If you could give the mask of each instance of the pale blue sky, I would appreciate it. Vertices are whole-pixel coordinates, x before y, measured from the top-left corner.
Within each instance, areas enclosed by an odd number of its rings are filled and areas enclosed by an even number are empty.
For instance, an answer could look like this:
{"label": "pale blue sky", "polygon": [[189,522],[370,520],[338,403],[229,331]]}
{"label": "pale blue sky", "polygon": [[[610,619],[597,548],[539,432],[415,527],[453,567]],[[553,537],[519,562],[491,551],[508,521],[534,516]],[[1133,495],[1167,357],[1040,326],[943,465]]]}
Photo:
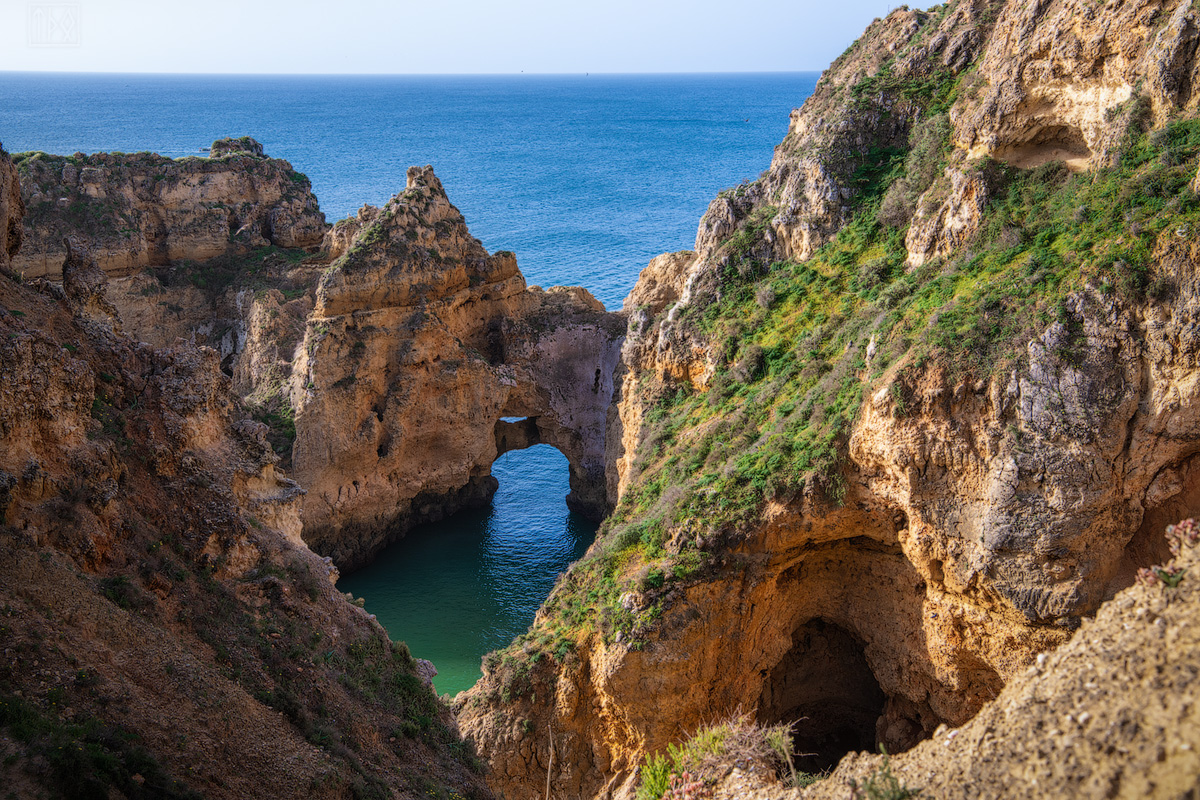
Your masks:
{"label": "pale blue sky", "polygon": [[419,2],[276,0],[80,0],[76,3],[43,3],[0,0],[0,70],[241,73],[514,73],[786,71],[823,69],[874,19],[896,6],[879,0],[557,0],[425,0]]}

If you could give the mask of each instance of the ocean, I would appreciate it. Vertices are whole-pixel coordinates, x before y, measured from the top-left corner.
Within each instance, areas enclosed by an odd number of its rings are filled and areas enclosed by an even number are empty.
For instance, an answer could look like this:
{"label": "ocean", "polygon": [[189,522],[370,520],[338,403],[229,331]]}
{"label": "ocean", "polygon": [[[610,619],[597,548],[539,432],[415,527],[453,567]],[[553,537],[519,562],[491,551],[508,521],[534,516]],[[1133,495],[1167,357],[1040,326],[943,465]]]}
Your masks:
{"label": "ocean", "polygon": [[[249,135],[309,177],[328,222],[353,214],[364,203],[379,205],[404,188],[407,166],[431,163],[474,234],[489,251],[512,250],[530,285],[581,285],[615,311],[653,255],[692,247],[699,218],[718,191],[759,175],[787,130],[789,112],[811,94],[819,74],[406,76],[191,76],[0,73],[0,141],[9,152],[36,150],[57,153],[148,150],[175,157],[206,153],[214,138]],[[542,446],[504,455],[493,470],[502,484],[491,507],[414,530],[367,568],[342,579],[341,588],[363,597],[394,639],[405,639],[416,656],[435,661],[438,691],[456,693],[478,679],[480,657],[525,630],[557,574],[588,547],[596,527],[565,510],[566,460],[552,448]]]}

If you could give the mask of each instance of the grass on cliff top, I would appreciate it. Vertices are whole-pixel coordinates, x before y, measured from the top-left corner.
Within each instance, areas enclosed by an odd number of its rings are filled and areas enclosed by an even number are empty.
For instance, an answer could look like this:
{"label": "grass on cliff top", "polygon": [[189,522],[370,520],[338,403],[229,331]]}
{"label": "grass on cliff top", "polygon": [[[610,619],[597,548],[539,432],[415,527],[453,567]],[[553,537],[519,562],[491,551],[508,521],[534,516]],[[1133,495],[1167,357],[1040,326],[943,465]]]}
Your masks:
{"label": "grass on cliff top", "polygon": [[[879,221],[885,189],[906,176],[905,153],[892,154],[874,185],[862,194],[853,220],[809,261],[764,263],[753,256],[769,210],[750,215],[725,244],[730,260],[719,270],[711,295],[685,309],[679,320],[718,347],[721,365],[706,392],[681,384],[663,390],[648,410],[632,486],[600,531],[600,545],[565,576],[547,601],[545,621],[518,640],[512,654],[523,648],[564,656],[588,629],[638,646],[661,611],[663,594],[672,584],[702,574],[720,548],[752,527],[768,501],[813,497],[819,502],[840,502],[846,486],[840,471],[849,433],[865,396],[887,385],[898,417],[910,409],[912,380],[925,368],[942,369],[952,381],[985,379],[1022,362],[1025,342],[1057,320],[1078,336],[1083,328],[1063,300],[1086,285],[1130,303],[1169,296],[1173,287],[1154,270],[1153,253],[1166,239],[1195,236],[1200,229],[1200,200],[1189,189],[1200,151],[1200,120],[1185,119],[1148,134],[1132,131],[1116,166],[1072,175],[1060,162],[1025,171],[988,161],[975,163],[994,190],[979,234],[952,259],[905,270],[904,230]],[[1057,356],[1068,362],[1077,356],[1072,345]]]}
{"label": "grass on cliff top", "polygon": [[665,752],[647,755],[640,769],[636,800],[658,800],[674,788],[671,797],[696,796],[717,777],[723,776],[733,763],[760,762],[773,768],[787,786],[802,788],[818,781],[818,776],[796,770],[794,763],[794,748],[791,725],[781,724],[767,726],[756,723],[746,714],[727,721],[703,727],[695,732],[682,743],[668,745]]}

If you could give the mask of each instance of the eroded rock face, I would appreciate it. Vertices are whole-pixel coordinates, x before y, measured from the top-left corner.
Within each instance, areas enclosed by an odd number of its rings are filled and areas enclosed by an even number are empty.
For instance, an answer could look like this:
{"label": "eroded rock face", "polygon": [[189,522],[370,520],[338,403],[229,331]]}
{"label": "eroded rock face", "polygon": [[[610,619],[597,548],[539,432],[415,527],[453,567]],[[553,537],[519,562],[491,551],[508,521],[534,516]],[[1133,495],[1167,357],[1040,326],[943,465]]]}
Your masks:
{"label": "eroded rock face", "polygon": [[1200,14],[1190,2],[1131,2],[1101,7],[1079,0],[1049,3],[1005,3],[978,69],[985,81],[979,100],[961,107],[955,117],[958,143],[973,156],[990,155],[1025,168],[1060,159],[1077,168],[1106,162],[1123,135],[1129,119],[1117,111],[1140,90],[1159,119],[1174,111],[1195,106],[1200,67],[1195,53],[1200,33]]}
{"label": "eroded rock face", "polygon": [[314,247],[320,244],[327,228],[308,180],[285,161],[263,157],[261,145],[249,138],[215,142],[210,158],[189,157],[175,160],[150,153],[126,154],[102,153],[64,157],[37,153],[20,154],[17,159],[23,200],[29,212],[24,221],[25,245],[12,267],[30,278],[44,276],[57,281],[66,252],[62,245],[63,236],[78,236],[91,251],[102,269],[112,276],[128,275],[144,267],[184,260],[198,261],[271,243],[283,247]]}
{"label": "eroded rock face", "polygon": [[[554,785],[579,796],[627,795],[643,757],[708,721],[754,708],[763,723],[807,719],[798,735],[804,752],[830,753],[815,769],[829,768],[846,749],[872,750],[876,741],[899,753],[931,735],[940,724],[963,725],[1029,666],[1036,654],[1055,647],[1131,578],[1136,566],[1163,560],[1162,522],[1199,503],[1200,366],[1188,327],[1200,298],[1193,266],[1200,254],[1190,243],[1158,255],[1179,287],[1171,303],[1133,308],[1089,292],[1071,298],[1079,338],[1068,348],[1064,324],[1055,323],[1029,344],[1029,367],[979,384],[949,385],[936,370],[899,392],[885,388],[863,406],[850,440],[846,495],[837,507],[815,494],[768,508],[751,534],[722,556],[711,575],[651,599],[663,607],[653,631],[637,648],[593,634],[581,638],[574,655],[559,664],[546,657],[531,668],[521,698],[504,703],[497,696],[513,677],[497,664],[460,702],[459,723],[493,761],[493,785],[510,797],[532,797],[543,788],[549,760],[548,730],[555,731]],[[636,613],[652,600],[630,595],[628,604]],[[622,401],[625,420],[636,420],[637,405]],[[817,676],[842,676],[823,693]],[[903,414],[896,409],[898,395],[908,398]]]}
{"label": "eroded rock face", "polygon": [[501,417],[528,417],[539,441],[557,446],[571,462],[572,505],[597,515],[607,508],[604,466],[604,435],[624,319],[608,312],[582,289],[528,290],[511,253],[489,255],[469,231],[430,167],[409,170],[407,188],[379,210],[361,213],[350,245],[323,278],[293,374],[297,437],[292,459],[298,479],[310,491],[305,507],[305,538],[314,548],[332,555],[340,565],[354,567],[411,525],[490,498],[495,486],[489,467],[501,451],[496,428]]}
{"label": "eroded rock face", "polygon": [[[1175,798],[1192,790],[1199,767],[1200,725],[1195,706],[1187,700],[1195,695],[1197,638],[1193,620],[1200,602],[1200,582],[1186,580],[1177,587],[1137,585],[1123,591],[1082,626],[1066,646],[1041,658],[1013,680],[973,721],[958,730],[942,730],[931,740],[890,761],[899,782],[934,797],[963,798],[986,794],[995,796],[1066,796],[1092,798],[1110,797],[1116,787],[1129,796]],[[763,786],[761,798],[831,798],[844,796],[850,780],[861,781],[880,767],[880,757],[863,754],[846,759],[827,779],[802,792]],[[1191,572],[1200,562],[1194,545],[1184,546],[1174,565]]]}
{"label": "eroded rock face", "polygon": [[380,209],[368,204],[361,207],[355,217],[350,217],[337,221],[326,234],[322,244],[322,248],[331,260],[335,260],[345,254],[351,247],[357,234],[365,227],[375,222],[378,218]]}
{"label": "eroded rock face", "polygon": [[638,391],[637,383],[645,375],[654,374],[662,384],[667,379],[686,381],[694,385],[704,385],[708,375],[707,344],[680,337],[670,338],[664,335],[667,326],[662,313],[679,302],[687,293],[687,281],[697,257],[694,251],[659,255],[642,271],[634,288],[624,302],[623,309],[629,320],[626,338],[614,378],[617,391],[610,419],[607,439],[608,493],[614,502],[629,486],[645,408],[654,398]]}
{"label": "eroded rock face", "polygon": [[77,243],[65,238],[64,243],[68,253],[61,269],[65,298],[78,319],[89,328],[100,328],[112,333],[121,333],[121,325],[117,310],[108,300],[106,295],[107,281],[105,275],[89,252]]}
{"label": "eroded rock face", "polygon": [[950,184],[949,194],[939,207],[928,208],[925,203],[933,199],[927,195],[919,205],[905,237],[905,246],[908,254],[906,262],[909,267],[920,267],[931,259],[946,256],[962,248],[977,231],[990,195],[988,183],[981,171],[975,171],[968,173],[956,168],[947,168],[947,177]]}
{"label": "eroded rock face", "polygon": [[[884,150],[905,145],[913,125],[923,117],[924,108],[894,88],[902,85],[936,87],[954,79],[977,60],[987,27],[985,19],[1000,4],[995,2],[950,3],[935,14],[904,8],[874,22],[854,44],[825,71],[812,97],[792,113],[788,135],[777,148],[771,166],[763,179],[731,199],[734,219],[744,218],[752,208],[770,209],[769,225],[774,234],[774,256],[780,258],[806,259],[848,220],[863,174]],[[718,229],[707,235],[703,220],[696,250],[703,253],[724,240]],[[886,75],[878,74],[885,63],[889,66]]]}
{"label": "eroded rock face", "polygon": [[[10,744],[3,765],[3,783],[21,795],[66,796],[83,784],[102,794],[265,798],[285,795],[337,799],[361,790],[364,781],[395,796],[416,796],[434,784],[464,796],[488,797],[487,789],[456,753],[406,738],[385,742],[378,732],[398,729],[402,704],[420,703],[442,741],[453,740],[453,725],[405,649],[394,648],[381,627],[330,585],[337,570],[302,544],[299,513],[302,490],[279,472],[261,424],[237,418],[238,408],[216,351],[183,343],[161,350],[116,333],[104,299],[104,273],[72,245],[61,288],[42,280],[25,283],[0,275],[0,545],[3,662],[0,667],[1,702],[54,735]],[[369,652],[370,678],[394,689],[362,691],[342,681]],[[46,767],[58,746],[89,753],[66,770]],[[0,206],[0,231],[19,223],[19,203]],[[322,734],[339,742],[338,753],[312,744],[317,718]],[[13,173],[7,154],[0,153],[0,181]],[[94,767],[98,763],[127,765],[116,772]]]}
{"label": "eroded rock face", "polygon": [[15,166],[0,144],[0,274],[8,275],[12,272],[11,262],[20,249],[23,239],[23,231],[21,223],[24,213],[24,205],[21,197],[19,178]]}
{"label": "eroded rock face", "polygon": [[[706,723],[753,709],[761,722],[814,720],[798,731],[798,750],[830,755],[882,743],[895,753],[928,738],[941,724],[962,725],[1132,579],[1136,567],[1163,560],[1162,526],[1200,502],[1200,370],[1191,323],[1200,292],[1194,273],[1200,249],[1181,233],[1153,253],[1154,269],[1172,289],[1154,299],[1124,300],[1091,285],[1065,298],[1058,323],[1039,322],[1017,367],[984,378],[952,380],[935,364],[892,366],[873,383],[843,444],[838,502],[810,483],[775,496],[747,527],[711,549],[711,570],[674,585],[603,554],[628,553],[621,527],[590,554],[628,581],[618,603],[642,638],[632,642],[601,613],[566,612],[552,600],[523,643],[486,665],[483,681],[458,701],[460,723],[494,765],[492,784],[510,798],[539,797],[547,784],[568,796],[631,797],[643,758]],[[661,257],[645,270],[627,305],[629,329],[618,373],[621,388],[609,433],[609,484],[620,498],[638,485],[638,453],[651,439],[647,410],[676,391],[704,394],[721,368],[724,342],[708,340],[695,319],[732,284],[722,273],[807,258],[848,220],[871,174],[865,156],[903,146],[933,106],[910,102],[918,86],[937,93],[940,80],[971,82],[943,121],[954,145],[919,203],[905,242],[910,268],[962,253],[972,240],[994,188],[988,166],[969,160],[971,148],[1024,165],[1009,147],[1036,146],[1077,170],[1100,166],[1137,109],[1128,100],[1137,70],[1164,77],[1147,90],[1147,104],[1159,120],[1193,105],[1193,9],[1185,3],[1094,9],[1073,23],[1073,3],[952,3],[932,14],[903,9],[876,23],[823,77],[814,96],[797,113],[768,173],[715,199],[700,223],[695,252]],[[581,568],[563,578],[556,595],[594,587],[599,578]],[[1097,73],[1066,58],[1083,37],[1097,49]],[[666,529],[665,551],[690,542],[686,521]],[[554,656],[537,648],[566,629],[575,637]],[[671,432],[697,441],[706,434],[703,422]],[[1075,153],[1078,141],[1054,127],[1078,127],[1085,154]],[[846,677],[844,685],[821,684],[829,673]],[[861,341],[868,367],[874,347]]]}

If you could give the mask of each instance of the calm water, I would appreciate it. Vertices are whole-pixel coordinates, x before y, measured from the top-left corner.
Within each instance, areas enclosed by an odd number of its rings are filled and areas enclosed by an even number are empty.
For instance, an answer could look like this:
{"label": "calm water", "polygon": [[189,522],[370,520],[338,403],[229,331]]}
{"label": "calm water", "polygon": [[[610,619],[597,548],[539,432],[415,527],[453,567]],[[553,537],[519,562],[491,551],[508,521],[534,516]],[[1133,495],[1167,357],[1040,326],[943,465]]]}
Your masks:
{"label": "calm water", "polygon": [[[217,137],[250,134],[308,176],[330,222],[353,213],[364,203],[380,205],[404,187],[407,166],[431,163],[475,234],[489,250],[513,250],[530,284],[585,286],[610,308],[618,308],[646,263],[658,253],[691,248],[699,218],[717,191],[760,174],[786,132],[789,112],[813,92],[817,73],[655,76],[349,77],[71,75],[0,73],[0,141],[11,152],[37,149],[55,153],[149,150],[176,157],[199,154]],[[478,677],[480,657],[524,630],[559,573],[590,544],[595,528],[566,511],[567,461],[550,447],[505,455],[493,468],[501,487],[490,508],[413,531],[369,568],[343,579],[342,588],[363,597],[394,638],[407,641],[415,655],[432,660],[441,672],[435,682],[442,693],[465,689]]]}
{"label": "calm water", "polygon": [[500,484],[491,508],[459,513],[446,521],[417,529],[390,547],[373,564],[340,580],[339,587],[367,600],[367,607],[395,637],[400,633],[415,655],[432,660],[439,671],[434,683],[439,692],[455,694],[478,680],[482,654],[505,646],[528,627],[559,573],[582,555],[595,536],[596,525],[569,511],[564,500],[568,490],[567,459],[549,445],[538,445],[527,450],[509,452],[496,461],[492,469]]}

